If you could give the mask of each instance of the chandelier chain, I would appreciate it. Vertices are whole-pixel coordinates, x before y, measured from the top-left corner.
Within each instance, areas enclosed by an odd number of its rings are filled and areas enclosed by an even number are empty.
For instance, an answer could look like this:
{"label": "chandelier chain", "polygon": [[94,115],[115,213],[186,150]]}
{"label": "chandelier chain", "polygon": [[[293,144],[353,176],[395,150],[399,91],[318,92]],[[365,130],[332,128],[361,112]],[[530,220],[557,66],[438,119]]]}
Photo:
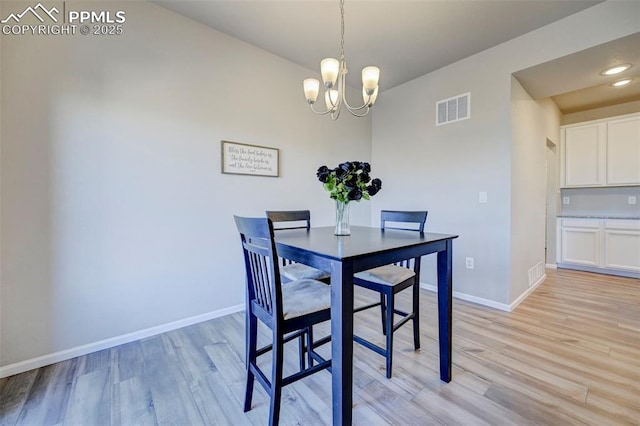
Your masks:
{"label": "chandelier chain", "polygon": [[344,21],[344,0],[340,0],[341,18],[341,62],[344,61],[344,56],[345,58],[344,51],[344,26],[345,28]]}

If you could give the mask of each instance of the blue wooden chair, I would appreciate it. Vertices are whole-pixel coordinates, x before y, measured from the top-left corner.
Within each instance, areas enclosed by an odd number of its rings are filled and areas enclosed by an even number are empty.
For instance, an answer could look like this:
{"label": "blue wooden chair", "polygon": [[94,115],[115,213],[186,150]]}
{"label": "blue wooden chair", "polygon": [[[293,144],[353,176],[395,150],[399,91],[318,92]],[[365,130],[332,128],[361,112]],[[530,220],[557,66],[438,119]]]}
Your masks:
{"label": "blue wooden chair", "polygon": [[[245,412],[251,409],[254,382],[256,378],[270,396],[270,408],[269,425],[278,425],[282,387],[322,370],[331,367],[331,361],[323,358],[315,351],[317,347],[330,341],[330,335],[314,342],[312,330],[313,325],[329,320],[331,302],[330,287],[318,281],[309,279],[295,280],[282,287],[272,221],[267,218],[246,218],[234,216],[237,228],[240,233],[244,256],[246,277],[246,352],[247,378],[244,407]],[[296,338],[300,338],[300,371],[283,378],[284,344]],[[257,348],[258,319],[272,330],[273,339],[271,344],[261,348]],[[272,351],[272,368],[270,381],[257,364],[257,357]],[[304,363],[305,354],[308,359],[308,367]],[[302,343],[306,337],[306,345]]]}
{"label": "blue wooden chair", "polygon": [[[274,231],[289,229],[310,229],[310,210],[296,210],[294,211],[266,211],[266,215],[274,224]],[[293,262],[288,259],[281,259],[280,274],[284,281],[294,281],[300,279],[314,279],[329,283],[330,277],[330,273],[299,263]]]}
{"label": "blue wooden chair", "polygon": [[[382,319],[382,330],[386,337],[386,348],[380,347],[354,334],[354,341],[372,350],[386,358],[386,377],[391,379],[392,371],[393,335],[395,331],[410,320],[413,320],[414,346],[416,350],[420,348],[419,323],[419,305],[420,257],[413,259],[408,259],[398,263],[375,268],[354,274],[354,284],[371,290],[380,293],[380,301],[354,309],[354,313],[375,307],[380,306]],[[423,233],[428,211],[394,211],[382,210],[381,215],[381,229],[398,229]],[[395,295],[408,288],[413,288],[412,312],[405,312],[395,308]],[[398,323],[394,323],[395,313],[403,317]],[[387,222],[403,225],[387,225]]]}

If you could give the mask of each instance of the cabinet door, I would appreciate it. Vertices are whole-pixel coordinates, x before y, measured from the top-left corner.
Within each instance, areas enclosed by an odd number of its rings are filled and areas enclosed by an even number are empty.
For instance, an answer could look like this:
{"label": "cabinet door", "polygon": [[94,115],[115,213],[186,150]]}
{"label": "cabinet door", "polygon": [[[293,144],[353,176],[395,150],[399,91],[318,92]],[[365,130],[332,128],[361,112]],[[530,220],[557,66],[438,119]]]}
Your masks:
{"label": "cabinet door", "polygon": [[570,263],[589,266],[598,267],[600,263],[600,228],[572,228],[563,226],[561,229],[561,261],[564,263]]}
{"label": "cabinet door", "polygon": [[605,177],[604,169],[606,165],[605,157],[606,153],[606,123],[597,123],[565,128],[563,149],[564,157],[564,186],[595,186],[604,185]]}
{"label": "cabinet door", "polygon": [[640,116],[616,120],[608,122],[607,135],[607,185],[616,185],[640,184]]}
{"label": "cabinet door", "polygon": [[640,221],[630,220],[606,220],[604,226],[604,267],[608,268],[635,271],[640,272]]}

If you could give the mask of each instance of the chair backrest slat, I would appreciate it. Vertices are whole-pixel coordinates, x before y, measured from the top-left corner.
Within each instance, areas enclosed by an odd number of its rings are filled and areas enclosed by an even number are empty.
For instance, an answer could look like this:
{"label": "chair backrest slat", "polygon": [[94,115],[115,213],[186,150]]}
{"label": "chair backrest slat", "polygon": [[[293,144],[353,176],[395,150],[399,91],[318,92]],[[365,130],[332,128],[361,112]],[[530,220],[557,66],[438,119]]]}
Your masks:
{"label": "chair backrest slat", "polygon": [[[381,210],[381,229],[391,229],[413,231],[423,233],[426,221],[428,215],[428,211],[399,211]],[[416,259],[408,259],[394,263],[396,265],[417,271],[420,264],[416,262]],[[396,225],[388,225],[387,222],[390,222],[394,224],[411,224],[415,226],[413,228],[403,227]]]}
{"label": "chair backrest slat", "polygon": [[[266,216],[274,223],[274,231],[294,229],[310,229],[310,210],[293,210],[291,211],[266,211]],[[285,266],[293,263],[291,260],[283,258],[280,259],[282,266]]]}
{"label": "chair backrest slat", "polygon": [[271,220],[267,218],[246,218],[234,216],[241,238],[244,255],[247,280],[247,293],[249,302],[257,304],[271,316],[282,318],[282,297],[280,289],[281,285],[275,243],[273,236],[273,226]]}
{"label": "chair backrest slat", "polygon": [[[266,215],[274,224],[274,230],[291,229],[310,229],[310,210],[295,210],[293,211],[265,211]],[[293,225],[281,224],[284,222],[306,222],[306,226],[299,224]]]}
{"label": "chair backrest slat", "polygon": [[[428,214],[428,211],[401,211],[381,210],[381,229],[388,229],[411,230],[420,232],[424,232],[424,228]],[[417,228],[410,228],[387,225],[386,222],[399,223],[414,224]]]}
{"label": "chair backrest slat", "polygon": [[413,265],[414,259],[408,259],[395,263],[399,266],[401,266],[409,269],[413,269]]}
{"label": "chair backrest slat", "polygon": [[252,289],[255,296],[254,300],[268,312],[272,312],[271,309],[272,305],[270,288],[270,282],[267,270],[266,257],[260,255],[254,252],[250,252],[251,266],[252,275],[251,279]]}

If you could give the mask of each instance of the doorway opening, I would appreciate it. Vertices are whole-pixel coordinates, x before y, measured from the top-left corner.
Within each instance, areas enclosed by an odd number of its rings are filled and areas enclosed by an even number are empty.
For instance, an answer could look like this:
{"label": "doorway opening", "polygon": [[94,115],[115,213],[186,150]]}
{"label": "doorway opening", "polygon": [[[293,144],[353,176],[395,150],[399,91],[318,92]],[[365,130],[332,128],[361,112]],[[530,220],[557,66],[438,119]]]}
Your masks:
{"label": "doorway opening", "polygon": [[556,250],[557,233],[556,220],[559,209],[560,195],[558,181],[559,160],[557,154],[557,144],[546,138],[546,200],[545,237],[545,262],[547,267],[555,267],[557,259]]}

